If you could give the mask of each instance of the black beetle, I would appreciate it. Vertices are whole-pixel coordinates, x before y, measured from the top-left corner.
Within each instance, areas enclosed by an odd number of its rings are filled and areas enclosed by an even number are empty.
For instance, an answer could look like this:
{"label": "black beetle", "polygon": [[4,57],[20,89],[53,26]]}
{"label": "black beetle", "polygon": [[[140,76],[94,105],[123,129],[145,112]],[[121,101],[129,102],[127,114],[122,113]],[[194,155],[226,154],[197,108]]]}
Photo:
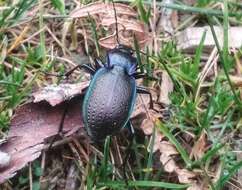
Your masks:
{"label": "black beetle", "polygon": [[[126,46],[118,45],[117,47],[107,52],[106,63],[102,64],[100,61],[96,61],[98,66],[96,71],[89,68],[90,73],[94,74],[91,81],[85,96],[82,109],[82,114],[85,128],[93,141],[102,141],[109,135],[117,134],[120,130],[126,126],[131,127],[129,120],[135,104],[137,93],[143,93],[151,95],[150,92],[143,87],[136,86],[136,82],[135,79],[143,76],[143,74],[137,72],[137,59],[132,54],[132,50]],[[151,99],[150,106],[153,107]],[[85,68],[87,68],[86,64]]]}
{"label": "black beetle", "polygon": [[[92,75],[91,81],[85,95],[82,110],[82,115],[85,128],[88,134],[94,142],[103,141],[109,135],[117,134],[126,125],[133,134],[132,126],[129,120],[135,104],[137,93],[149,94],[150,98],[150,107],[153,107],[152,97],[150,92],[146,88],[136,85],[135,79],[141,78],[145,76],[145,74],[137,71],[137,60],[133,55],[132,49],[119,43],[117,20],[116,12],[114,2],[112,1],[114,9],[116,24],[117,47],[108,51],[106,57],[106,63],[103,64],[100,60],[95,60],[96,66],[95,68],[86,64],[78,65],[65,74],[67,78],[72,72],[78,68],[82,68]],[[59,130],[60,133],[63,127],[63,123],[67,108],[64,112]]]}

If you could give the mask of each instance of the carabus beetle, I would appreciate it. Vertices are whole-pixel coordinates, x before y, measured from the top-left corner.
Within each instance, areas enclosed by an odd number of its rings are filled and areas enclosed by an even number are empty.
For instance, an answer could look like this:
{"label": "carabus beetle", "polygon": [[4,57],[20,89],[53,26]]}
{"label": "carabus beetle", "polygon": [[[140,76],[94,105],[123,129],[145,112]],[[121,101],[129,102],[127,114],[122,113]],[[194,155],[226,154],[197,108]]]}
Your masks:
{"label": "carabus beetle", "polygon": [[[144,87],[137,86],[135,79],[144,76],[140,73],[137,73],[137,59],[132,54],[132,50],[126,46],[118,45],[117,47],[107,52],[106,63],[104,64],[97,60],[97,70],[95,71],[89,68],[90,73],[94,74],[84,98],[82,113],[85,129],[93,141],[102,141],[109,135],[117,134],[120,130],[126,126],[131,127],[129,120],[135,104],[137,93],[145,93],[151,95]],[[152,108],[152,98],[150,102]]]}
{"label": "carabus beetle", "polygon": [[[141,78],[145,76],[144,73],[137,72],[137,60],[133,55],[132,49],[119,43],[118,32],[117,17],[114,2],[112,1],[113,4],[116,22],[116,34],[117,44],[116,48],[109,50],[106,56],[106,61],[104,64],[99,60],[95,60],[96,66],[95,68],[86,64],[78,65],[64,75],[67,77],[77,68],[83,68],[93,76],[85,95],[82,110],[82,115],[84,123],[84,126],[88,134],[94,142],[97,142],[105,140],[106,136],[116,134],[123,128],[127,126],[132,133],[133,131],[132,126],[129,120],[135,105],[137,93],[149,94],[150,98],[150,106],[152,109],[153,105],[151,94],[146,88],[136,85],[135,79]],[[66,113],[66,109],[63,115],[61,124],[59,130],[60,133],[63,127],[63,123]]]}

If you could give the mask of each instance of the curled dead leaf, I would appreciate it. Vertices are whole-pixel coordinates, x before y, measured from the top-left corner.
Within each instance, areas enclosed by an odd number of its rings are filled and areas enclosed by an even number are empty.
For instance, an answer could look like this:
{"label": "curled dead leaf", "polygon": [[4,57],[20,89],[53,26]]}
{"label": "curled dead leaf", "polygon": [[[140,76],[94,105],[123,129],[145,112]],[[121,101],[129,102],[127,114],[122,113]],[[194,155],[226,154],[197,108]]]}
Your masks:
{"label": "curled dead leaf", "polygon": [[242,77],[240,76],[234,76],[230,75],[230,78],[232,82],[235,86],[242,87]]}
{"label": "curled dead leaf", "polygon": [[196,176],[197,175],[193,172],[186,169],[181,169],[177,168],[176,171],[176,172],[178,176],[179,182],[182,183],[188,184],[189,183],[193,183],[194,181],[193,177],[194,179]]}
{"label": "curled dead leaf", "polygon": [[175,171],[176,171],[176,170],[178,167],[175,162],[173,158],[169,156],[168,156],[165,154],[161,154],[160,157],[160,161],[163,165],[164,166],[164,170],[169,173],[171,173]]}
{"label": "curled dead leaf", "polygon": [[175,155],[179,154],[173,144],[172,144],[168,141],[161,141],[159,144],[159,149],[162,154],[166,154],[168,156]]}
{"label": "curled dead leaf", "polygon": [[173,90],[174,86],[172,80],[171,81],[169,74],[168,76],[167,72],[163,72],[162,75],[162,81],[160,89],[159,99],[158,101],[165,104],[165,105],[169,105],[170,103],[169,95]]}
{"label": "curled dead leaf", "polygon": [[[134,19],[126,18],[118,18],[117,21],[118,24],[122,26],[121,29],[119,26],[119,30],[124,30],[128,31],[130,30],[135,32],[144,33],[145,29],[144,28],[144,24],[141,22]],[[116,23],[115,17],[114,17],[107,16],[102,19],[102,25],[104,26],[108,26],[112,25]]]}
{"label": "curled dead leaf", "polygon": [[191,153],[191,157],[193,157],[197,160],[199,160],[204,155],[206,148],[206,133],[203,131],[197,142],[196,141],[192,149]]}
{"label": "curled dead leaf", "polygon": [[[123,4],[119,3],[115,3],[115,7],[117,15],[118,28],[119,36],[119,41],[123,44],[130,47],[133,45],[133,36],[135,35],[140,47],[143,47],[144,44],[148,42],[150,38],[144,27],[142,23],[136,19],[137,15],[136,11],[133,10],[130,6]],[[111,30],[111,35],[100,39],[99,44],[104,47],[110,49],[116,47],[117,42],[115,32],[115,28],[111,27],[116,23],[115,16],[112,3],[96,2],[98,3],[92,3],[77,9],[70,13],[70,18],[80,18],[85,17],[92,16],[96,15],[102,26],[107,27]]]}
{"label": "curled dead leaf", "polygon": [[148,149],[148,152],[151,152],[151,148],[153,151],[153,153],[157,151],[157,149],[158,151],[160,147],[160,143],[162,139],[162,138],[165,136],[160,133],[161,132],[155,131],[154,139],[155,137],[153,148],[151,147],[152,143],[152,141],[150,141],[147,151]]}
{"label": "curled dead leaf", "polygon": [[[71,18],[75,18],[86,17],[90,15],[101,14],[114,14],[113,6],[112,3],[94,2],[96,3],[91,3],[85,6],[79,8],[71,12],[70,15]],[[119,3],[115,3],[116,14],[120,14],[132,16],[137,16],[137,14],[130,6],[123,4]]]}
{"label": "curled dead leaf", "polygon": [[202,185],[200,185],[196,183],[191,183],[193,184],[189,187],[188,188],[187,190],[207,190],[210,188],[207,188]]}
{"label": "curled dead leaf", "polygon": [[[114,33],[106,37],[99,39],[99,44],[104,47],[108,49],[111,49],[116,47],[117,42],[116,38],[116,34]],[[134,43],[133,42],[133,38],[132,31],[130,30],[128,31],[119,32],[119,41],[124,45],[129,46],[127,47],[132,47]],[[135,33],[135,35],[140,47],[142,47],[147,43],[149,42],[150,38],[149,36],[144,33]],[[127,34],[128,34],[128,36],[124,36]]]}
{"label": "curled dead leaf", "polygon": [[[41,102],[39,103],[30,103],[23,105],[16,110],[14,116],[11,121],[7,142],[0,145],[0,150],[8,154],[11,158],[9,164],[5,167],[0,169],[0,183],[2,183],[6,180],[15,175],[17,171],[21,169],[25,166],[30,162],[36,159],[40,156],[41,152],[45,147],[45,140],[59,133],[58,132],[63,111],[66,105],[66,102],[54,107],[51,106],[45,102]],[[63,131],[64,136],[69,136],[73,134],[79,130],[84,128],[83,127],[80,111],[81,101],[79,97],[72,99],[69,103],[69,108],[64,122]]]}
{"label": "curled dead leaf", "polygon": [[42,101],[47,101],[51,106],[55,106],[63,102],[64,101],[69,99],[77,95],[78,95],[82,94],[82,90],[88,87],[89,81],[86,81],[84,82],[72,84],[61,84],[57,86],[58,85],[51,85],[47,86],[40,90],[32,94],[33,98],[34,98],[33,102],[36,103]]}
{"label": "curled dead leaf", "polygon": [[154,125],[153,121],[149,119],[145,118],[147,119],[144,119],[140,127],[143,131],[145,134],[146,135],[151,135],[153,131]]}

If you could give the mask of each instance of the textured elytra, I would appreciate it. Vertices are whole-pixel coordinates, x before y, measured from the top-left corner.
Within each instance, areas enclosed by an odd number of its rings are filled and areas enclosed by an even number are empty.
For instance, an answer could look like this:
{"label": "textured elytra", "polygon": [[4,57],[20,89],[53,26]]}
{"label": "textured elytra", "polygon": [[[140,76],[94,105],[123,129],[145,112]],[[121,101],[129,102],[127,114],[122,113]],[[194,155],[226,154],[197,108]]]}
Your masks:
{"label": "textured elytra", "polygon": [[125,125],[128,120],[134,104],[136,91],[135,79],[131,76],[127,75],[125,69],[119,66],[115,66],[111,69],[103,68],[96,73],[88,90],[87,95],[84,101],[84,105],[83,109],[84,113],[84,120],[85,126],[88,132],[92,139],[96,141],[100,141],[104,140],[107,135],[111,135],[119,132],[121,128]]}

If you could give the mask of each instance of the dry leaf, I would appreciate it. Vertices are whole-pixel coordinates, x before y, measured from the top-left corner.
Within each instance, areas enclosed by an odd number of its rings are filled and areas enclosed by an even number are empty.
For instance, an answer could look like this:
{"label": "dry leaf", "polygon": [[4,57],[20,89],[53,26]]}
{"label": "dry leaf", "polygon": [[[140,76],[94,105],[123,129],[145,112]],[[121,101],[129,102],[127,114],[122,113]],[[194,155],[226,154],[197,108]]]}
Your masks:
{"label": "dry leaf", "polygon": [[159,151],[160,146],[159,146],[161,141],[164,136],[165,135],[163,135],[157,131],[155,131],[154,138],[154,143],[152,148],[152,141],[151,139],[147,148],[148,153],[149,152],[153,151],[153,153],[157,151],[158,149]]}
{"label": "dry leaf", "polygon": [[[124,45],[132,47],[133,43],[133,35],[135,35],[138,42],[141,47],[150,40],[150,38],[145,30],[144,26],[141,22],[136,19],[137,15],[136,11],[133,10],[130,6],[123,4],[119,3],[115,3],[115,7],[117,15],[117,19],[119,36],[119,42]],[[77,9],[70,14],[70,18],[78,18],[92,16],[97,15],[99,20],[101,21],[101,25],[112,29],[111,32],[112,34],[99,40],[99,44],[104,47],[110,49],[116,47],[117,43],[116,36],[113,27],[111,28],[116,22],[114,13],[113,4],[112,3],[108,3],[96,2],[98,3],[93,3]]]}
{"label": "dry leaf", "polygon": [[165,105],[169,105],[170,103],[169,95],[173,90],[174,86],[172,81],[167,73],[168,72],[163,72],[162,75],[162,81],[161,85],[160,90],[159,100],[158,101],[165,104]]}
{"label": "dry leaf", "polygon": [[197,160],[199,160],[204,155],[206,147],[206,135],[204,131],[201,134],[201,135],[197,142],[196,141],[192,149],[191,153],[191,157],[193,157]]}
{"label": "dry leaf", "polygon": [[73,84],[67,84],[69,83],[57,85],[50,85],[32,94],[33,98],[34,98],[33,102],[36,103],[44,100],[48,102],[50,105],[54,106],[59,104],[66,100],[68,100],[75,96],[82,94],[82,90],[88,87],[89,83],[89,81],[87,81],[85,82],[77,83]]}
{"label": "dry leaf", "polygon": [[[36,104],[30,103],[26,104],[17,109],[11,123],[7,142],[0,145],[0,150],[10,155],[11,159],[8,166],[0,169],[0,183],[4,183],[3,182],[16,174],[16,172],[25,166],[30,162],[34,160],[39,157],[44,147],[44,141],[48,138],[57,134],[59,127],[64,108],[67,103],[63,103],[57,106],[52,107],[45,102],[41,102]],[[81,99],[79,98],[75,98],[70,101],[70,105],[64,123],[63,129],[63,133],[66,137],[72,134],[83,127],[80,111]]]}
{"label": "dry leaf", "polygon": [[145,134],[146,135],[151,135],[153,131],[154,125],[153,121],[150,121],[152,120],[145,118],[147,119],[144,119],[140,127],[143,131]]}
{"label": "dry leaf", "polygon": [[232,82],[235,86],[242,87],[242,77],[240,76],[233,76],[231,75],[229,76]]}
{"label": "dry leaf", "polygon": [[[121,27],[118,27],[120,31],[121,30],[132,31],[142,33],[144,33],[145,30],[144,25],[143,23],[134,19],[126,18],[117,18],[117,23],[123,27],[119,28]],[[102,25],[105,26],[110,26],[116,23],[115,17],[113,17],[107,16],[102,19]]]}
{"label": "dry leaf", "polygon": [[[97,3],[91,3],[87,5],[77,9],[70,13],[70,17],[73,18],[75,18],[86,17],[90,15],[101,14],[114,14],[113,4],[111,3],[95,2]],[[130,6],[123,4],[119,3],[115,3],[116,14],[120,14],[132,16],[137,16],[137,14]]]}
{"label": "dry leaf", "polygon": [[181,169],[177,168],[176,171],[176,172],[178,176],[179,182],[182,183],[188,184],[189,183],[193,183],[194,181],[194,179],[191,179],[196,177],[196,174],[193,172],[186,169]]}
{"label": "dry leaf", "polygon": [[166,154],[168,156],[176,155],[179,154],[174,146],[174,145],[167,141],[162,141],[161,143],[160,141],[159,148],[159,149],[162,154]]}
{"label": "dry leaf", "polygon": [[208,190],[208,188],[203,187],[203,186],[196,183],[194,183],[186,190]]}
{"label": "dry leaf", "polygon": [[160,156],[160,160],[161,162],[164,166],[164,170],[169,173],[175,172],[178,167],[175,162],[173,158],[169,156],[168,156],[165,154],[161,154]]}
{"label": "dry leaf", "polygon": [[[168,9],[170,8],[163,7],[160,12],[161,16],[160,15],[161,19],[159,20],[158,27],[156,28],[161,29],[166,32],[170,34],[172,34],[174,30],[173,28],[172,21],[172,13],[175,11],[172,9]],[[164,0],[163,3],[168,4],[172,4],[174,3],[173,1],[175,0]],[[160,29],[159,32],[161,31]]]}
{"label": "dry leaf", "polygon": [[[108,49],[111,49],[116,47],[117,42],[116,37],[117,37],[115,33],[113,33],[113,34],[103,38],[99,39],[99,44],[104,47]],[[119,41],[122,42],[120,43],[129,47],[132,47],[134,43],[133,42],[133,35],[129,35],[132,34],[132,31],[125,31],[123,32],[119,32]],[[144,33],[136,33],[135,35],[140,47],[142,47],[147,43],[150,41],[150,37]],[[129,36],[125,36],[126,32]]]}

